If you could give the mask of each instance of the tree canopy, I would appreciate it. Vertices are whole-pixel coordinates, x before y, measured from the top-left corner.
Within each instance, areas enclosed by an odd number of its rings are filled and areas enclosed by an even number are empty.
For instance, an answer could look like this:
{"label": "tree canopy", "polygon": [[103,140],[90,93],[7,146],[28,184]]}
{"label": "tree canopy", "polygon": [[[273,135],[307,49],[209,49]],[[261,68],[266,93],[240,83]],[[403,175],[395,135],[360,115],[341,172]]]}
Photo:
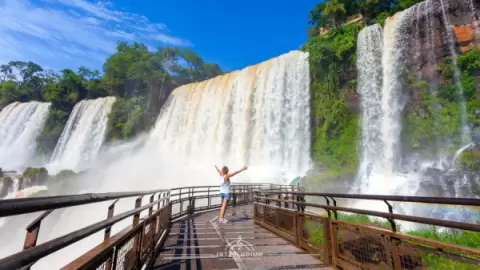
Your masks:
{"label": "tree canopy", "polygon": [[109,119],[109,139],[127,139],[144,130],[150,128],[169,94],[176,87],[187,83],[205,80],[222,74],[222,70],[217,64],[206,62],[192,50],[187,48],[178,48],[160,47],[154,52],[149,51],[146,45],[135,42],[130,44],[126,42],[119,42],[115,53],[106,59],[101,71],[80,67],[76,70],[64,69],[59,71],[45,70],[39,65],[33,62],[13,61],[0,65],[0,108],[14,101],[24,102],[33,101],[52,102],[51,110],[44,129],[42,133],[37,139],[40,152],[48,155],[52,151],[75,104],[84,99],[91,99],[107,96],[116,96],[118,101],[114,104]]}

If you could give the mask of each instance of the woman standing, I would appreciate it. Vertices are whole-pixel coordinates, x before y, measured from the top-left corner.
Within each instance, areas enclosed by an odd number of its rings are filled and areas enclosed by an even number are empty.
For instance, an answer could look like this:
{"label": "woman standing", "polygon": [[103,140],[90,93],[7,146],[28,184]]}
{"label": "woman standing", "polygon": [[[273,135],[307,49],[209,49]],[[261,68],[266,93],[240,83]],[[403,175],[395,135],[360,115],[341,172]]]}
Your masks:
{"label": "woman standing", "polygon": [[215,167],[217,171],[220,175],[221,182],[220,191],[220,197],[222,204],[220,212],[219,221],[221,223],[227,223],[228,221],[224,219],[225,212],[228,202],[230,198],[230,178],[241,172],[248,169],[245,167],[239,170],[229,174],[229,170],[227,166],[224,166],[220,171],[216,165]]}

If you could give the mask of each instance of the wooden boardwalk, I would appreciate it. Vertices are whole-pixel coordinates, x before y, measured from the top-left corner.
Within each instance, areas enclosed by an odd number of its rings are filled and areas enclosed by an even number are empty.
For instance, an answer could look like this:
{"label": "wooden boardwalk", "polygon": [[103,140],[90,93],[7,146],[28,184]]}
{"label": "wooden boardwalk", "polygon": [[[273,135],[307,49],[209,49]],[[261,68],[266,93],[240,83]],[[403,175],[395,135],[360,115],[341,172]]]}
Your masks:
{"label": "wooden boardwalk", "polygon": [[[215,210],[204,213],[173,223],[171,230],[162,250],[159,254],[152,269],[158,270],[163,269],[280,269],[333,269],[316,258],[269,231],[258,225],[254,224],[253,217],[253,206],[249,205],[227,208],[226,218],[231,222],[222,225],[216,221],[220,210]],[[238,256],[231,256],[232,252]]]}

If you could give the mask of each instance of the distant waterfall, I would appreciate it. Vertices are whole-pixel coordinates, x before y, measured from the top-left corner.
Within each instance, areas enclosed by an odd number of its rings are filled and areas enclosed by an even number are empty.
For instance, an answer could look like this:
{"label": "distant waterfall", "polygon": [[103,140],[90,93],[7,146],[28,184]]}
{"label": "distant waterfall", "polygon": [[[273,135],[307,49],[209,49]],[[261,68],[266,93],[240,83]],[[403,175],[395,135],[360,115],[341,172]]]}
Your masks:
{"label": "distant waterfall", "polygon": [[283,173],[284,177],[291,179],[296,176],[304,175],[310,166],[310,140],[309,75],[308,54],[297,51],[293,51],[277,58],[202,82],[185,85],[174,90],[162,111],[152,135],[161,146],[162,152],[183,156],[194,165],[205,162],[233,167],[240,167],[244,165],[251,167],[250,174],[255,168],[256,180],[273,173]]}
{"label": "distant waterfall", "polygon": [[105,138],[107,126],[108,116],[116,97],[106,97],[93,100],[83,100],[76,104],[71,114],[52,155],[49,169],[58,170],[64,169],[79,170],[85,165],[95,159]]}
{"label": "distant waterfall", "polygon": [[32,160],[35,154],[36,146],[36,139],[43,128],[49,112],[50,103],[32,102],[24,103],[14,102],[5,107],[0,113],[0,167],[7,169],[21,170],[25,166]]}

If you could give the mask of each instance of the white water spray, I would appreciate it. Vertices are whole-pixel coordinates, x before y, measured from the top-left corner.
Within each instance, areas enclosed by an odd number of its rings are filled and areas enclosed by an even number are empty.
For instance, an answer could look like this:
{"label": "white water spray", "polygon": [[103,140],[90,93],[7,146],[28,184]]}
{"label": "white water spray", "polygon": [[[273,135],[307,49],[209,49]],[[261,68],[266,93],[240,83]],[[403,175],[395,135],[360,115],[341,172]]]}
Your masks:
{"label": "white water spray", "polygon": [[309,68],[306,53],[294,51],[265,62],[203,82],[186,85],[178,88],[172,93],[160,116],[153,135],[160,144],[160,151],[183,157],[193,164],[227,164],[233,167],[249,166],[260,177],[283,173],[290,180],[299,175],[303,176],[310,167],[309,102]]}
{"label": "white water spray", "polygon": [[358,179],[361,184],[367,182],[371,172],[380,170],[382,166],[382,154],[383,144],[380,126],[381,126],[382,108],[382,63],[383,41],[383,31],[380,25],[376,24],[365,28],[359,33],[357,47],[358,92],[361,96],[362,117],[361,120],[362,133],[361,142],[361,162],[358,175],[365,179]]}
{"label": "white water spray", "polygon": [[25,103],[14,102],[5,107],[0,113],[0,167],[15,170],[23,170],[34,157],[36,149],[36,139],[43,127],[47,118],[50,106],[50,103],[31,102]]}
{"label": "white water spray", "polygon": [[104,141],[107,127],[108,116],[116,97],[106,97],[93,100],[83,100],[76,105],[73,110],[52,155],[50,164],[48,166],[49,171],[58,171],[62,169],[81,170],[95,159]]}

